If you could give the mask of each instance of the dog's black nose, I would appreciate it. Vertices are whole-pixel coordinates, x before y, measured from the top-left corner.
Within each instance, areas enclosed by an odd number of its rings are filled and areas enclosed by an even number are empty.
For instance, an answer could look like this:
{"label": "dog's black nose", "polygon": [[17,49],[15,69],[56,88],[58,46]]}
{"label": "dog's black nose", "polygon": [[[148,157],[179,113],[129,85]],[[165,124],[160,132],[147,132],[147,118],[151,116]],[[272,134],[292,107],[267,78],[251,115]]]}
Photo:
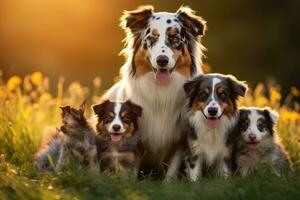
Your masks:
{"label": "dog's black nose", "polygon": [[157,64],[161,67],[165,67],[168,63],[169,59],[168,57],[164,55],[160,55],[159,57],[158,55],[156,62],[157,60]]}
{"label": "dog's black nose", "polygon": [[114,125],[113,125],[112,129],[115,131],[119,131],[121,128],[121,126],[116,124]]}
{"label": "dog's black nose", "polygon": [[218,108],[216,107],[209,107],[208,110],[209,115],[212,116],[216,116],[218,112]]}

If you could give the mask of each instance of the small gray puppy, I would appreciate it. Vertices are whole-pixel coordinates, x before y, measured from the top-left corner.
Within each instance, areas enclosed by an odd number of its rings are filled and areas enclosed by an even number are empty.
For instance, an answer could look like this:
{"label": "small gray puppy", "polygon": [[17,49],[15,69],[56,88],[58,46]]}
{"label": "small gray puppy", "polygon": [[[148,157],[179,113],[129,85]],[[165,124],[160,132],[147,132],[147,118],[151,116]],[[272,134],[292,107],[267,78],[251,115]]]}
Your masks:
{"label": "small gray puppy", "polygon": [[289,156],[287,152],[285,152],[283,147],[280,143],[276,135],[274,127],[278,119],[278,113],[266,107],[265,108],[248,107],[239,109],[239,117],[237,129],[237,133],[238,133],[234,149],[234,157],[237,169],[240,174],[244,177],[254,172],[259,166],[266,165],[270,167],[273,173],[274,173],[278,176],[281,176],[283,172],[291,172],[293,171]]}
{"label": "small gray puppy", "polygon": [[[95,132],[89,124],[84,116],[85,106],[85,101],[78,110],[68,106],[61,107],[62,111],[62,120],[63,124],[59,130],[57,130],[55,135],[51,137],[49,142],[37,153],[36,158],[36,165],[39,170],[53,170],[53,164],[57,163],[55,170],[60,171],[64,169],[64,168],[69,162],[72,159],[84,165],[88,166],[91,170],[97,169],[97,150],[95,140]],[[52,159],[53,163],[50,163]]]}

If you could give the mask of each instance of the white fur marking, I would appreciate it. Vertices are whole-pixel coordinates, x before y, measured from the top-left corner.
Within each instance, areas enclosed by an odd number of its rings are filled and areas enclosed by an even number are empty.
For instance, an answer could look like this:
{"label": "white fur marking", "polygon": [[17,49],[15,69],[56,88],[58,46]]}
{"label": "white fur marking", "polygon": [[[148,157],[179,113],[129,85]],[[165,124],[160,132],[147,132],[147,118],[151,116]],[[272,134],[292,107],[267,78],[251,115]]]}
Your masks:
{"label": "white fur marking", "polygon": [[243,137],[246,142],[250,142],[249,136],[250,134],[254,134],[256,137],[256,141],[260,141],[268,134],[267,131],[262,132],[258,129],[257,125],[257,121],[261,118],[263,118],[264,117],[255,110],[250,110],[249,109],[250,113],[248,116],[250,124],[249,125],[246,131],[242,133]]}
{"label": "white fur marking", "polygon": [[120,114],[121,108],[122,107],[121,103],[115,103],[114,112],[115,116],[112,122],[110,123],[109,128],[109,132],[114,133],[112,132],[116,132],[113,130],[113,126],[115,125],[119,125],[121,128],[118,132],[119,133],[124,133],[125,131],[125,129],[122,122],[120,118]]}
{"label": "white fur marking", "polygon": [[195,161],[195,165],[194,168],[191,168],[188,163],[188,167],[189,177],[190,181],[194,182],[198,180],[200,177],[201,179],[201,169],[202,171],[201,163],[199,159],[199,158]]}
{"label": "white fur marking", "polygon": [[206,107],[205,106],[204,112],[206,116],[209,116],[208,109],[210,107],[217,107],[218,109],[217,117],[219,117],[222,113],[220,105],[218,103],[215,98],[215,93],[216,85],[222,81],[218,78],[213,78],[212,81],[211,91],[211,95],[212,99]]}

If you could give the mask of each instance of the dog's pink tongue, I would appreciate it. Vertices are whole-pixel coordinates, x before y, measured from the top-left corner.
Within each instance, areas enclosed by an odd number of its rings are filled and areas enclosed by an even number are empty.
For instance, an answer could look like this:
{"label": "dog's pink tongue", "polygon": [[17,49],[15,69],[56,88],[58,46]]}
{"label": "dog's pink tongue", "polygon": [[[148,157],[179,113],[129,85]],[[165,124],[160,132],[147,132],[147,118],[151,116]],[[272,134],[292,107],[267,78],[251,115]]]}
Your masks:
{"label": "dog's pink tongue", "polygon": [[112,141],[117,142],[121,140],[122,135],[118,134],[112,134],[111,137]]}
{"label": "dog's pink tongue", "polygon": [[157,83],[163,85],[167,84],[170,80],[171,78],[170,73],[166,71],[167,72],[159,72],[159,70],[156,74],[155,78]]}
{"label": "dog's pink tongue", "polygon": [[256,143],[248,143],[248,147],[251,149],[256,149],[256,148],[258,144]]}
{"label": "dog's pink tongue", "polygon": [[220,120],[218,119],[207,119],[207,126],[212,129],[214,129],[218,127],[220,123]]}

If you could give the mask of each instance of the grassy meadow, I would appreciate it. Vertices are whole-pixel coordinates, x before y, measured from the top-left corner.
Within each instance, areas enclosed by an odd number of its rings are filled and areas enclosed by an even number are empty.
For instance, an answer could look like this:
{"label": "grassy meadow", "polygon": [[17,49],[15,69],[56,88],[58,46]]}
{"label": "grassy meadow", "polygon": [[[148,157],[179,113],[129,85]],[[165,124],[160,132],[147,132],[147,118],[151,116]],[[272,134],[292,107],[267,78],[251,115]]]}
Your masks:
{"label": "grassy meadow", "polygon": [[[197,183],[190,183],[185,179],[169,184],[163,184],[158,180],[154,180],[150,177],[140,181],[136,181],[130,178],[120,177],[116,175],[106,176],[99,174],[93,174],[78,166],[74,166],[63,173],[38,173],[33,166],[33,156],[41,144],[43,133],[60,124],[60,105],[67,104],[78,106],[86,97],[90,106],[99,101],[101,93],[101,78],[94,78],[92,88],[83,87],[78,81],[65,86],[63,77],[55,84],[56,92],[50,92],[50,80],[38,71],[23,78],[14,75],[7,81],[3,80],[0,72],[0,199],[106,199],[130,199],[135,200],[146,199],[221,199],[300,199],[300,105],[293,100],[300,95],[299,88],[292,87],[289,95],[283,99],[278,85],[274,84],[265,85],[259,84],[248,93],[247,97],[240,101],[240,105],[263,106],[268,106],[280,112],[280,118],[277,129],[282,142],[288,151],[296,169],[294,176],[278,178],[265,171],[244,179],[234,176],[225,181],[218,178],[205,178]],[[91,114],[90,108],[87,115]]]}

